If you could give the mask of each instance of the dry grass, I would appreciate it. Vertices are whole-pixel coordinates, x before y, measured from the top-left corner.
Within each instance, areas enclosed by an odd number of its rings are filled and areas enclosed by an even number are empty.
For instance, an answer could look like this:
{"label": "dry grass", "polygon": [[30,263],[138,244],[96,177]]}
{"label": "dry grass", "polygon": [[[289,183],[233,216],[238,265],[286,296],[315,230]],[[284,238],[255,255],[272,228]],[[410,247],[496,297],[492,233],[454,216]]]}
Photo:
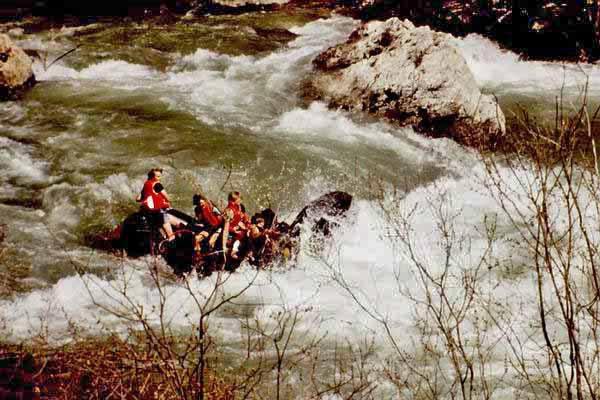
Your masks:
{"label": "dry grass", "polygon": [[485,154],[507,155],[507,160],[529,160],[540,166],[554,166],[567,162],[574,162],[587,169],[596,169],[595,162],[597,158],[597,145],[600,141],[600,108],[590,110],[585,104],[575,112],[567,113],[557,110],[555,120],[550,123],[537,120],[522,108],[508,126],[505,134],[497,133],[483,138],[475,132],[471,136],[475,138],[470,144]]}
{"label": "dry grass", "polygon": [[[141,345],[132,344],[115,337],[84,340],[58,348],[46,347],[23,348],[14,345],[0,344],[0,400],[11,398],[20,398],[19,393],[27,399],[38,391],[41,399],[161,399],[168,400],[181,398],[171,388],[165,376],[157,367],[155,353]],[[232,387],[209,372],[205,376],[205,388],[204,399],[222,400],[235,398]]]}

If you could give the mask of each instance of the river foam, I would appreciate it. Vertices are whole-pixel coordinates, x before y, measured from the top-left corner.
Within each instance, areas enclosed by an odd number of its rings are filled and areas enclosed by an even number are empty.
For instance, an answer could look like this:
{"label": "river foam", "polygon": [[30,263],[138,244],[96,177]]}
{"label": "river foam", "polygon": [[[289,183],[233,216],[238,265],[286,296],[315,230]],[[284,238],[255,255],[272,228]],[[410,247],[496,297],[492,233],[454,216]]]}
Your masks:
{"label": "river foam", "polygon": [[210,124],[217,122],[251,127],[259,131],[270,125],[279,115],[295,105],[298,100],[296,96],[289,96],[297,84],[311,69],[310,60],[319,52],[347,36],[355,24],[350,18],[336,17],[329,20],[319,20],[291,30],[299,36],[282,49],[263,57],[222,55],[200,48],[193,54],[183,57],[167,75],[166,84],[176,88],[189,95],[188,100],[182,99],[187,108],[191,110],[203,121]]}
{"label": "river foam", "polygon": [[34,72],[38,81],[68,81],[70,82],[84,80],[99,82],[106,82],[111,86],[121,89],[133,89],[143,87],[153,80],[161,78],[159,73],[148,66],[133,64],[120,60],[108,60],[87,67],[80,70],[68,67],[63,64],[54,64],[47,68],[43,66],[39,61],[34,64]]}
{"label": "river foam", "polygon": [[382,122],[361,123],[353,121],[348,113],[330,109],[323,102],[313,102],[306,108],[296,108],[284,113],[279,117],[278,124],[274,127],[274,131],[288,136],[297,142],[317,143],[324,140],[330,140],[359,147],[366,146],[381,150],[391,150],[399,154],[402,159],[408,162],[416,164],[437,161],[444,158],[444,154],[432,146],[430,141],[417,134],[410,128],[403,128],[393,127]]}
{"label": "river foam", "polygon": [[600,87],[600,66],[592,64],[580,64],[522,60],[518,54],[510,51],[501,49],[497,44],[488,39],[476,34],[471,34],[464,38],[455,38],[454,43],[461,52],[479,85],[491,91],[502,93],[513,91],[531,93],[535,93],[541,90],[550,91],[555,95],[560,93],[561,88],[572,95],[580,94],[587,86],[590,91],[597,92]]}
{"label": "river foam", "polygon": [[[450,261],[447,294],[453,301],[460,302],[464,293],[462,273],[473,271],[488,252],[485,221],[494,221],[501,235],[494,245],[493,255],[479,272],[477,300],[488,307],[500,307],[502,319],[510,316],[511,329],[523,338],[527,357],[538,357],[535,329],[530,322],[535,319],[537,310],[529,305],[536,301],[535,282],[527,271],[509,278],[503,277],[504,269],[528,261],[527,255],[518,253],[508,244],[517,240],[507,216],[491,198],[490,193],[482,184],[485,170],[480,166],[460,178],[444,177],[409,192],[388,191],[383,201],[406,217],[412,213],[410,231],[414,248],[414,260],[410,257],[394,228],[399,221],[384,212],[378,201],[355,199],[348,216],[334,232],[332,240],[315,247],[309,230],[303,232],[301,250],[295,267],[257,271],[246,265],[231,275],[226,273],[221,295],[228,296],[243,292],[233,305],[211,317],[210,332],[234,348],[240,337],[245,305],[252,305],[251,318],[258,318],[266,329],[274,323],[272,316],[287,310],[300,310],[302,319],[297,328],[302,335],[327,335],[328,340],[347,340],[357,343],[372,336],[383,350],[390,348],[379,319],[385,321],[397,344],[408,350],[417,348],[420,335],[415,319],[425,316],[423,285],[416,262],[422,263],[433,276],[442,273],[447,260],[443,233],[440,229],[440,215],[452,217],[450,225],[456,245]],[[197,322],[199,312],[190,294],[202,297],[210,292],[217,281],[217,274],[200,280],[192,275],[187,278],[189,289],[180,281],[172,281],[164,261],[150,257],[134,260],[118,258],[89,251],[63,249],[61,257],[67,257],[79,265],[108,267],[108,273],[66,276],[46,289],[34,291],[11,301],[0,301],[0,325],[6,338],[17,341],[44,335],[54,342],[68,341],[75,330],[80,334],[123,333],[141,326],[118,317],[142,310],[151,323],[159,323],[160,293],[153,283],[150,270],[156,266],[165,271],[166,278],[161,278],[166,299],[163,318],[175,332],[184,331]],[[502,340],[506,332],[487,325],[484,344],[493,345],[494,353],[488,365],[501,376],[508,344]],[[306,197],[311,197],[328,190],[329,182],[316,179],[305,184]],[[508,186],[516,187],[516,180],[527,180],[530,176],[526,170],[518,177],[508,170],[500,170]],[[465,325],[463,333],[465,340],[476,340],[478,332],[470,327],[484,315],[482,311]],[[116,176],[104,183],[123,187],[127,191],[126,179]]]}
{"label": "river foam", "polygon": [[0,137],[0,167],[3,172],[2,181],[8,178],[15,181],[17,184],[28,185],[46,182],[48,179],[48,163],[31,155],[35,150],[32,146],[20,143],[5,137]]}

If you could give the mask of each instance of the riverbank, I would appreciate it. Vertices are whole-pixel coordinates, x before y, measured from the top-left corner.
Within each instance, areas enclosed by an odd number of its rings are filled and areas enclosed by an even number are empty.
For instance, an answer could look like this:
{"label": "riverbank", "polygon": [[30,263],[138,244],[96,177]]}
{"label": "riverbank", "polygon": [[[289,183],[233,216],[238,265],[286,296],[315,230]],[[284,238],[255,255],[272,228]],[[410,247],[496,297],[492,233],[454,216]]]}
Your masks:
{"label": "riverbank", "polygon": [[580,62],[596,61],[600,56],[599,10],[595,2],[584,5],[580,2],[571,2],[558,5],[549,1],[530,2],[525,6],[515,0],[511,2],[441,0],[428,3],[380,0],[334,0],[324,1],[302,0],[219,0],[213,1],[165,0],[145,0],[82,5],[78,2],[48,0],[36,3],[26,1],[0,6],[0,19],[16,26],[24,25],[26,30],[54,27],[83,25],[109,19],[135,20],[166,24],[193,20],[208,15],[236,15],[247,13],[286,10],[308,9],[335,12],[365,21],[372,20],[385,20],[392,17],[411,20],[416,26],[427,25],[436,30],[459,36],[475,33],[483,35],[528,59]]}
{"label": "riverbank", "polygon": [[[177,379],[187,375],[189,381],[184,381],[187,398],[196,398],[199,389],[197,375],[194,371],[186,371],[185,366],[176,366],[177,360],[161,360],[150,346],[125,341],[113,336],[104,338],[79,339],[62,346],[50,346],[46,344],[31,342],[21,346],[0,342],[0,400],[20,398],[29,399],[74,399],[133,398],[141,400],[150,399],[181,399],[183,394]],[[216,377],[213,372],[205,371],[204,399],[219,400],[235,399],[233,386]]]}

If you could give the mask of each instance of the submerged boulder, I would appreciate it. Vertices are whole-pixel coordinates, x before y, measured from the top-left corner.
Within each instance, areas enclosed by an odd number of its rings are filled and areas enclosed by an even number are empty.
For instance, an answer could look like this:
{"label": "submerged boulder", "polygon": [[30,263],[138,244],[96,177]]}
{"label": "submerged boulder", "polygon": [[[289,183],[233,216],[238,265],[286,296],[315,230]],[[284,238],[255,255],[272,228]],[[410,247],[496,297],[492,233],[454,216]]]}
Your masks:
{"label": "submerged boulder", "polygon": [[464,144],[475,145],[495,133],[505,132],[505,118],[493,96],[482,94],[462,55],[452,44],[452,37],[447,34],[433,31],[427,26],[416,28],[410,21],[392,18],[384,22],[375,21],[363,25],[353,32],[346,42],[328,49],[317,57],[314,62],[317,71],[312,78],[310,94],[314,97],[327,101],[332,107],[363,111],[395,121],[402,125],[412,125],[416,130],[435,136],[449,136]]}
{"label": "submerged boulder", "polygon": [[0,34],[0,100],[4,100],[12,98],[19,94],[22,90],[34,84],[35,80],[32,68],[32,61],[28,55],[21,49],[16,46],[7,35]]}

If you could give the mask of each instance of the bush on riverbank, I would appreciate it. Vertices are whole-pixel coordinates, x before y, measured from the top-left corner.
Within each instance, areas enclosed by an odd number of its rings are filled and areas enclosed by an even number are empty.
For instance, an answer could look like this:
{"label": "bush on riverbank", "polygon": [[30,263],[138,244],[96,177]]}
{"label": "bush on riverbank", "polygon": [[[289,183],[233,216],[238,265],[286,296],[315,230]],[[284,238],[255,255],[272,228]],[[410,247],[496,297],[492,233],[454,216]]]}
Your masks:
{"label": "bush on riverbank", "polygon": [[[19,393],[25,398],[79,399],[104,399],[109,398],[132,399],[182,399],[181,394],[175,391],[170,381],[172,377],[164,370],[170,370],[171,366],[162,366],[156,359],[152,349],[142,344],[133,344],[113,336],[109,338],[80,340],[68,345],[54,348],[44,345],[37,346],[32,344],[25,347],[0,343],[0,399],[19,398]],[[216,377],[213,372],[206,372],[204,399],[221,400],[234,398],[232,386],[223,380]]]}
{"label": "bush on riverbank", "polygon": [[[489,198],[498,204],[500,212],[488,212],[481,221],[470,220],[478,234],[463,231],[464,211],[452,203],[452,192],[443,187],[435,187],[427,201],[411,208],[401,199],[386,200],[381,207],[398,242],[399,258],[405,259],[420,285],[418,290],[405,289],[398,279],[399,293],[415,305],[415,326],[423,327],[422,336],[414,340],[425,355],[409,353],[395,343],[401,340],[388,332],[392,321],[380,320],[397,352],[394,363],[400,393],[417,393],[424,397],[437,398],[440,391],[448,390],[448,397],[498,399],[503,384],[512,385],[510,397],[542,398],[567,398],[596,399],[600,383],[600,356],[598,337],[600,330],[600,278],[597,272],[597,256],[600,243],[598,220],[600,213],[597,117],[600,109],[590,107],[585,92],[577,106],[568,106],[557,100],[554,124],[541,123],[523,112],[503,137],[497,138],[496,149],[505,154],[491,153],[486,147],[482,158],[487,170],[480,178]],[[412,367],[418,355],[434,365],[446,364],[447,378],[440,383],[423,389],[418,385],[404,383],[406,370]],[[423,215],[433,217],[443,254],[441,261],[420,248],[417,226]],[[429,381],[433,375],[429,367],[411,371]],[[497,361],[503,358],[504,371]],[[512,297],[520,298],[515,304]]]}
{"label": "bush on riverbank", "polygon": [[470,132],[466,135],[475,138],[473,145],[485,154],[497,153],[507,155],[507,162],[531,162],[539,166],[557,166],[569,161],[589,170],[595,170],[597,162],[597,146],[600,141],[600,107],[588,104],[587,91],[581,97],[581,105],[577,108],[563,104],[563,100],[557,99],[555,107],[554,122],[543,122],[535,118],[523,108],[514,114],[505,134],[499,133],[485,137],[476,132]]}

